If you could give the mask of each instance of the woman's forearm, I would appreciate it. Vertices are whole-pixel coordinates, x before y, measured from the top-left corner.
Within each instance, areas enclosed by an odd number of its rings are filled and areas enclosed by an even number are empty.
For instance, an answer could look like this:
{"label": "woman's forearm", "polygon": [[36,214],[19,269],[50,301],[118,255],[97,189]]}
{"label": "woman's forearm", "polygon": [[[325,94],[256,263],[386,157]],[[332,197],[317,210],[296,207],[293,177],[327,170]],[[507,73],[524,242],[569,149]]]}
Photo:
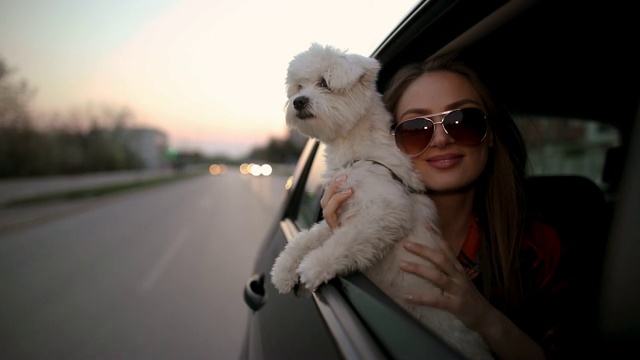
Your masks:
{"label": "woman's forearm", "polygon": [[481,334],[489,346],[499,359],[545,359],[544,351],[541,347],[519,328],[505,315],[496,309],[492,309],[483,320],[480,328],[476,330]]}

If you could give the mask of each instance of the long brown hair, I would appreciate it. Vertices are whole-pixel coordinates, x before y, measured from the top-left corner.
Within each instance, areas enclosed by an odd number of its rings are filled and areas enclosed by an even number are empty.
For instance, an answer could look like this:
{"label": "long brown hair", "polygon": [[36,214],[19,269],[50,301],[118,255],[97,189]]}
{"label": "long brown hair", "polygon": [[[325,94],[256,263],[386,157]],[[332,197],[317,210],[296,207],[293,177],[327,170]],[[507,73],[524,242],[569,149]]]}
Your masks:
{"label": "long brown hair", "polygon": [[522,136],[509,112],[498,102],[477,72],[467,65],[454,54],[449,54],[419,63],[410,64],[400,69],[391,80],[383,96],[386,107],[393,115],[402,94],[411,83],[425,73],[444,70],[457,73],[467,78],[479,95],[485,106],[492,142],[486,167],[477,182],[474,203],[474,211],[477,217],[481,233],[480,261],[482,280],[482,292],[489,301],[508,315],[516,316],[523,299],[523,290],[519,259],[519,254],[527,216],[526,209],[524,183],[528,161],[526,149]]}

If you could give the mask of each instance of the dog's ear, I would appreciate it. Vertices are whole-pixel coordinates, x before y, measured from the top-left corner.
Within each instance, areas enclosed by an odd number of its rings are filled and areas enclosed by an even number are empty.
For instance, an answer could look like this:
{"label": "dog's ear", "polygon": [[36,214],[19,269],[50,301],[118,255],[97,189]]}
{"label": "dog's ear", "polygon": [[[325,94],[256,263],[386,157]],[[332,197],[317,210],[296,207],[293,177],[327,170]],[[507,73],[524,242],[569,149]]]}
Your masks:
{"label": "dog's ear", "polygon": [[360,81],[367,83],[375,83],[380,69],[380,64],[376,59],[355,54],[348,54],[339,59],[339,63],[335,64],[329,68],[325,77],[326,80],[330,88],[335,89],[339,89],[346,88]]}

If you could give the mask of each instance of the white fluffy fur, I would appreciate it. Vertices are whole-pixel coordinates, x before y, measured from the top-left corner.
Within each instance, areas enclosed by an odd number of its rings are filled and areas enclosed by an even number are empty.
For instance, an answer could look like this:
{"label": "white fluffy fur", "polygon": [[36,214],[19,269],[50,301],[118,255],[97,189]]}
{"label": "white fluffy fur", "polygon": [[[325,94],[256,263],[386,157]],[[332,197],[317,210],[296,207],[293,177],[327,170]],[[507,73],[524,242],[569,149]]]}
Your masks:
{"label": "white fluffy fur", "polygon": [[[276,260],[271,273],[272,282],[281,293],[290,293],[299,282],[308,290],[313,290],[338,275],[345,275],[359,269],[387,294],[450,344],[470,358],[491,358],[490,352],[480,335],[468,329],[449,312],[425,306],[410,305],[401,297],[409,292],[429,293],[442,291],[428,281],[399,270],[400,261],[419,262],[432,265],[403,249],[401,243],[407,238],[436,249],[436,239],[440,237],[438,215],[434,204],[427,195],[409,192],[406,186],[421,191],[424,186],[410,159],[398,151],[389,130],[392,116],[385,108],[375,86],[380,65],[375,59],[345,52],[332,47],[313,44],[308,50],[294,57],[289,66],[286,81],[288,96],[286,122],[289,127],[326,144],[326,171],[322,177],[326,183],[342,175],[348,176],[344,188],[352,187],[355,191],[348,201],[342,205],[340,215],[344,224],[332,232],[325,221],[319,222],[309,229],[301,231],[285,248]],[[403,180],[405,187],[393,178],[389,168]],[[366,160],[372,160],[385,164],[387,168]]]}

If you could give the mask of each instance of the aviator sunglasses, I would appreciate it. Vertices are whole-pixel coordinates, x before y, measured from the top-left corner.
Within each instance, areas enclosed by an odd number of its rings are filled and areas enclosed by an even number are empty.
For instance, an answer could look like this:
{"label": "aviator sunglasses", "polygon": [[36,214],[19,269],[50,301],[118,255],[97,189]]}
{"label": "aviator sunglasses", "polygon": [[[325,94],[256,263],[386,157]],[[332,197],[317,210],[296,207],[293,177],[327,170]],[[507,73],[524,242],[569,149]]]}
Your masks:
{"label": "aviator sunglasses", "polygon": [[[486,117],[481,109],[472,107],[470,108],[457,109],[410,119],[398,124],[392,129],[391,133],[395,138],[396,145],[400,151],[409,156],[416,156],[422,153],[429,145],[433,138],[435,125],[442,124],[445,133],[459,144],[467,146],[476,146],[481,144],[486,137],[487,129]],[[440,122],[435,122],[431,119],[437,116],[444,116]]]}

